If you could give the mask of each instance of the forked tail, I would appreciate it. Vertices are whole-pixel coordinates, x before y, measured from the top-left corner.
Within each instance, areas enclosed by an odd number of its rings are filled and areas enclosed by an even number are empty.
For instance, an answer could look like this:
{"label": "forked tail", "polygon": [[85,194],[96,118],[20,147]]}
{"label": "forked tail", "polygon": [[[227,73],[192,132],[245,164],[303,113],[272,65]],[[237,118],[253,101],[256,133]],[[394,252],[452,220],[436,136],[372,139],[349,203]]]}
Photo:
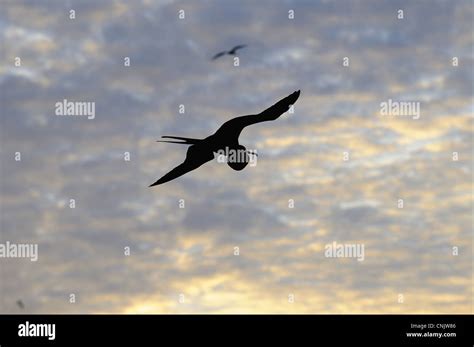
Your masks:
{"label": "forked tail", "polygon": [[182,141],[169,141],[159,140],[155,142],[158,142],[173,143],[191,145],[196,144],[203,140],[199,139],[196,139],[183,137],[171,136],[162,136],[162,138],[166,138],[180,140]]}

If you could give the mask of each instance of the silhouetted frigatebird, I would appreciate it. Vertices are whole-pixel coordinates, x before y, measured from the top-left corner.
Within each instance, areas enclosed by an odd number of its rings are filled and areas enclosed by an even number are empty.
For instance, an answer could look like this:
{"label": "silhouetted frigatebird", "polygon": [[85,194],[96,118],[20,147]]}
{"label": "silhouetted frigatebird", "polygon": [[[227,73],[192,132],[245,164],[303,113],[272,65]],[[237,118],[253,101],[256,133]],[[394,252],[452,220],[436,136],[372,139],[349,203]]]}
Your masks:
{"label": "silhouetted frigatebird", "polygon": [[216,54],[216,55],[211,59],[214,60],[218,58],[227,54],[228,55],[236,55],[236,51],[243,48],[247,46],[248,45],[242,44],[244,45],[238,45],[232,48],[231,50],[227,51],[223,51]]}
{"label": "silhouetted frigatebird", "polygon": [[240,116],[232,119],[226,122],[213,134],[204,139],[197,139],[173,136],[162,136],[162,138],[176,139],[182,141],[156,141],[163,142],[191,145],[188,149],[184,162],[179,165],[155,182],[150,187],[162,184],[185,174],[199,167],[210,160],[214,159],[214,153],[221,151],[231,150],[238,151],[245,154],[240,157],[240,161],[228,162],[227,164],[232,168],[239,171],[246,167],[249,161],[247,153],[254,154],[253,152],[247,151],[245,147],[239,144],[238,139],[242,130],[246,127],[256,123],[275,120],[289,109],[297,100],[300,94],[300,90],[298,90],[278,102],[261,113],[253,115]]}

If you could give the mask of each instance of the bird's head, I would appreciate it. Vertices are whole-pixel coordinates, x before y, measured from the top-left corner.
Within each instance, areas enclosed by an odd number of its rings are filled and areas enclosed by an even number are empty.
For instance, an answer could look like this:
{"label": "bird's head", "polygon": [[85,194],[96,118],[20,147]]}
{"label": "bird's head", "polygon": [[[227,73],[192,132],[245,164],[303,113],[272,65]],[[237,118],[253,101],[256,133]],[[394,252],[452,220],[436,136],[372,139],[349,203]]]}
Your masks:
{"label": "bird's head", "polygon": [[247,149],[243,145],[239,145],[235,147],[230,149],[229,150],[229,154],[227,157],[227,164],[233,169],[239,171],[244,169],[248,164],[250,159],[249,156]]}

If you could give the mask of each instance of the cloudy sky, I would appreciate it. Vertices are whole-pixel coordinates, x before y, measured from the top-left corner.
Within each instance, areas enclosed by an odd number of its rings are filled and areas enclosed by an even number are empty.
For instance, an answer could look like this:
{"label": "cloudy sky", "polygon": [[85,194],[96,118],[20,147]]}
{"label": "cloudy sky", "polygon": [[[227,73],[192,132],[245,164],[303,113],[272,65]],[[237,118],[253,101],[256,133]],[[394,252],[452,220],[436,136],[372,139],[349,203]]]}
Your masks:
{"label": "cloudy sky", "polygon": [[[471,1],[250,1],[0,1],[1,226],[0,243],[38,243],[39,260],[0,258],[0,313],[19,313],[18,298],[26,304],[23,312],[36,313],[460,313],[472,312],[472,218],[473,6]],[[276,121],[248,127],[239,138],[242,144],[259,152],[257,165],[238,172],[214,161],[174,181],[151,189],[147,186],[184,160],[186,147],[155,142],[162,134],[204,138],[233,116],[258,113],[298,88],[302,91],[293,113],[286,113]],[[95,102],[95,119],[55,115],[55,103],[62,100]],[[364,245],[365,259],[325,257],[325,245],[335,243]],[[389,100],[419,103],[420,117],[381,114],[381,103]],[[243,42],[249,46],[239,52],[239,67],[229,55],[213,62],[209,59],[217,52]],[[124,66],[124,57],[130,57],[130,66]],[[179,105],[185,105],[185,114],[179,114]],[[21,152],[21,161],[15,161],[15,152]],[[124,160],[124,152],[130,152],[130,161]]]}

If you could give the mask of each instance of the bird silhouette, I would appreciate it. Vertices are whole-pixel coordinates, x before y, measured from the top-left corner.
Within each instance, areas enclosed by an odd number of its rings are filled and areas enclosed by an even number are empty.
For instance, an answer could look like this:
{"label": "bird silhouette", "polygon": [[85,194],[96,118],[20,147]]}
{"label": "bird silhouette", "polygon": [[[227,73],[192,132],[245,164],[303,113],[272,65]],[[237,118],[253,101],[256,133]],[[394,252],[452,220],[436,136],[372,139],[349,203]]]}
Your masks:
{"label": "bird silhouette", "polygon": [[227,51],[223,51],[218,53],[213,56],[212,60],[215,60],[225,55],[236,55],[236,51],[243,48],[247,46],[248,45],[244,44],[242,45],[238,45],[234,47],[231,50]]}
{"label": "bird silhouette", "polygon": [[23,301],[20,299],[16,301],[17,306],[21,309],[24,309],[25,307]]}
{"label": "bird silhouette", "polygon": [[300,95],[300,89],[279,101],[259,114],[240,116],[232,119],[226,122],[213,134],[203,139],[198,139],[174,136],[162,136],[162,138],[177,140],[180,141],[169,141],[159,140],[159,142],[175,143],[189,145],[184,162],[179,165],[149,186],[151,187],[165,183],[196,169],[207,162],[214,159],[214,153],[224,151],[228,153],[232,150],[240,152],[240,157],[232,162],[228,160],[227,163],[232,169],[239,171],[245,168],[249,161],[249,155],[256,154],[249,151],[239,143],[238,139],[243,129],[250,125],[262,122],[275,120],[284,113],[296,102]]}

